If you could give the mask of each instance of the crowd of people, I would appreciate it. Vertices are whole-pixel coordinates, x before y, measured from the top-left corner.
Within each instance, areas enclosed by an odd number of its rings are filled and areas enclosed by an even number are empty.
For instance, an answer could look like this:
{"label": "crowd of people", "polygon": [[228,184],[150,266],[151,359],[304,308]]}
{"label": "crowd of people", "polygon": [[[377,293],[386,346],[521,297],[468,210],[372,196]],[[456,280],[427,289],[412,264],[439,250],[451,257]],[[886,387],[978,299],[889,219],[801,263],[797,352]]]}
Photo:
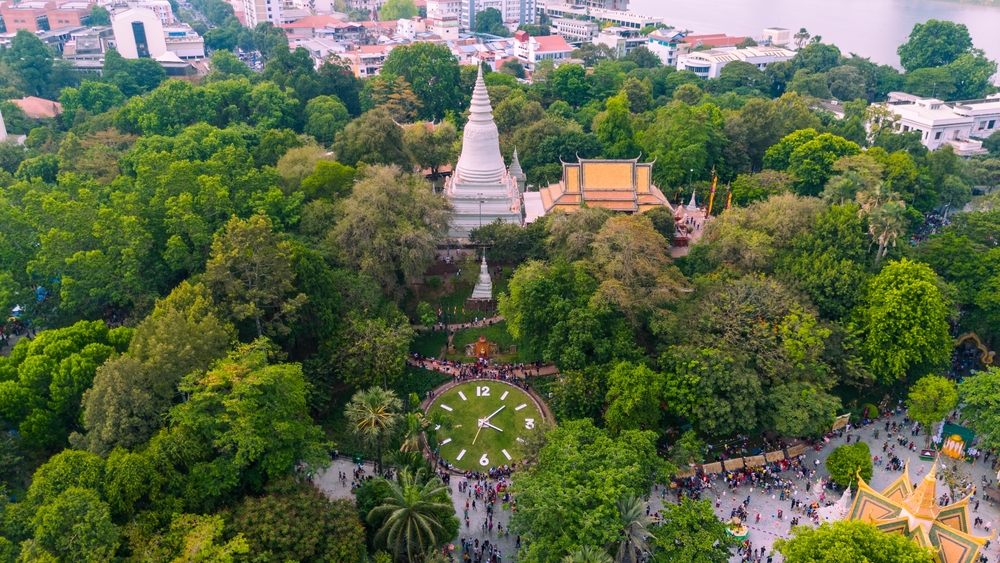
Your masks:
{"label": "crowd of people", "polygon": [[950,224],[950,220],[943,215],[935,212],[925,214],[923,223],[910,238],[910,242],[911,246],[915,246],[919,243],[925,240],[932,235],[938,234],[942,229]]}

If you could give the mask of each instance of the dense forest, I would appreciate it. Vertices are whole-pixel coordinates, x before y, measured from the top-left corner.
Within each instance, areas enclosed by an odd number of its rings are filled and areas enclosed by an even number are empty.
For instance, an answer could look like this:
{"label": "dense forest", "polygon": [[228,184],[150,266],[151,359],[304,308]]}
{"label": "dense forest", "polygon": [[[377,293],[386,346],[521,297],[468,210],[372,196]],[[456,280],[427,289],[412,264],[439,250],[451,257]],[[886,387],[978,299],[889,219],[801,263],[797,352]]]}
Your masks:
{"label": "dense forest", "polygon": [[[459,527],[445,489],[407,444],[430,425],[413,403],[442,378],[406,367],[406,357],[434,309],[417,297],[449,219],[450,205],[429,181],[456,158],[477,68],[459,66],[446,47],[421,43],[393,48],[380,75],[363,81],[336,59],[319,66],[273,27],[243,30],[217,2],[203,2],[212,72],[194,81],[169,80],[157,63],[108,54],[102,76],[75,73],[32,34],[20,31],[0,55],[0,107],[11,135],[27,135],[23,144],[0,143],[0,310],[20,312],[7,329],[31,330],[0,360],[1,482],[0,561],[380,561],[434,558]],[[1000,340],[1000,214],[995,195],[974,195],[973,188],[1000,184],[1000,133],[985,141],[991,155],[966,161],[947,148],[928,153],[916,133],[899,133],[878,102],[894,89],[958,100],[988,95],[997,65],[974,48],[963,25],[931,21],[900,48],[905,73],[816,41],[765,71],[735,61],[712,81],[665,66],[643,47],[618,60],[590,47],[574,53],[587,64],[539,65],[529,86],[518,63],[485,73],[505,158],[516,151],[533,187],[559,181],[562,160],[594,157],[655,159],[654,182],[676,203],[707,192],[714,173],[733,205],[717,200],[703,238],[685,258],[670,259],[674,220],[665,208],[630,217],[590,208],[521,226],[493,224],[474,231],[473,242],[489,243],[488,258],[512,270],[498,305],[511,339],[531,358],[557,365],[561,376],[532,382],[548,399],[560,425],[524,448],[532,467],[516,481],[520,509],[511,525],[526,539],[521,555],[525,561],[552,561],[585,546],[602,548],[619,535],[617,501],[638,496],[704,451],[705,441],[768,429],[787,436],[816,436],[841,412],[858,413],[868,399],[950,370],[954,334],[973,331],[994,348]],[[358,503],[328,500],[307,481],[340,448],[380,457],[384,447],[400,479],[374,481],[358,490]],[[417,547],[395,535],[385,499],[418,500],[435,531]],[[59,100],[64,110],[56,119],[30,119],[11,101],[27,94]],[[658,538],[719,528],[709,507],[685,502],[694,524],[680,531],[665,524]],[[353,436],[343,418],[361,422],[365,409],[394,412],[369,436]],[[238,46],[261,52],[264,72],[254,73],[228,50]],[[679,545],[657,541],[658,561],[683,561]],[[841,99],[843,119],[815,102]],[[923,34],[951,34],[954,40],[926,43]],[[569,471],[580,458],[591,471]]]}

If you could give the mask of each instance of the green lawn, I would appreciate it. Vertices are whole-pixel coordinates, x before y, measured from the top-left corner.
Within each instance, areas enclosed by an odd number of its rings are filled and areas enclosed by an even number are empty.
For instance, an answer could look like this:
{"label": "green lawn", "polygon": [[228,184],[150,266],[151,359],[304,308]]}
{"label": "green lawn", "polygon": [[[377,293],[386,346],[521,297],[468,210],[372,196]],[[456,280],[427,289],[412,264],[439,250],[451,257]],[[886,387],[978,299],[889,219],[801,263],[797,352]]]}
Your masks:
{"label": "green lawn", "polygon": [[520,346],[516,354],[509,354],[510,346],[517,343],[507,330],[506,321],[501,321],[491,326],[457,331],[454,337],[453,342],[456,353],[447,355],[448,360],[461,361],[475,361],[475,358],[467,358],[464,354],[466,344],[477,342],[482,334],[487,340],[498,344],[501,353],[491,359],[499,363],[515,363],[520,362],[529,363],[540,359],[537,354]]}
{"label": "green lawn", "polygon": [[448,333],[442,329],[438,331],[420,331],[417,336],[411,343],[410,348],[410,352],[421,354],[422,356],[440,358],[446,346],[448,337]]}
{"label": "green lawn", "polygon": [[[443,428],[437,432],[440,455],[460,469],[469,470],[480,470],[520,461],[517,437],[527,435],[527,426],[540,423],[542,418],[533,401],[520,389],[495,381],[482,380],[465,383],[453,388],[436,398],[430,409],[431,413],[444,412],[454,426],[450,430]],[[492,415],[488,422],[502,431],[487,427],[478,428],[478,420]],[[504,449],[511,455],[511,461],[502,453]],[[527,405],[520,410],[515,410],[522,404]],[[451,411],[446,410],[442,405],[450,407]],[[460,392],[466,396],[465,401],[461,397]]]}

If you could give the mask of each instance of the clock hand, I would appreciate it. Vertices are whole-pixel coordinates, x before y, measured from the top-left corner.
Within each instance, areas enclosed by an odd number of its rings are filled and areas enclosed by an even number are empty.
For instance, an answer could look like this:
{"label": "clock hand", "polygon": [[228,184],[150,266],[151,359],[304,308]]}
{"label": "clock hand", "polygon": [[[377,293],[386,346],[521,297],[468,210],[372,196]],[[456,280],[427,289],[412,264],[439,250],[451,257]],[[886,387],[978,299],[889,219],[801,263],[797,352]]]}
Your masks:
{"label": "clock hand", "polygon": [[481,431],[483,427],[483,422],[481,419],[479,422],[479,427],[472,443],[474,445],[477,439],[479,434]]}
{"label": "clock hand", "polygon": [[486,421],[485,426],[487,426],[498,431],[503,432],[503,430],[487,422]]}
{"label": "clock hand", "polygon": [[504,406],[506,405],[502,406],[496,411],[486,418],[485,417],[484,421],[487,422],[494,416],[506,407]]}

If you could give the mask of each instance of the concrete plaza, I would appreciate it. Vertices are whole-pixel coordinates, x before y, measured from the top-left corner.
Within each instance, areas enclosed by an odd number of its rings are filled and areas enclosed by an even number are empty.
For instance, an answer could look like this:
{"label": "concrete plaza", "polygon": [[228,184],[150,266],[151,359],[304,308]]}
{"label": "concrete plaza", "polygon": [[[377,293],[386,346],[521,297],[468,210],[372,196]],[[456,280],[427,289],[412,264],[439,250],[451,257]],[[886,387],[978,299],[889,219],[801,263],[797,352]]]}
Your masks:
{"label": "concrete plaza", "polygon": [[[763,546],[769,553],[776,538],[789,538],[791,517],[800,516],[800,524],[810,524],[810,520],[801,512],[792,511],[790,500],[778,501],[778,495],[764,494],[760,487],[751,492],[749,485],[742,485],[736,494],[730,491],[721,479],[717,479],[701,498],[708,498],[714,505],[720,494],[724,493],[716,512],[720,519],[728,520],[731,511],[750,495],[749,515],[749,538],[755,548]],[[895,455],[903,461],[909,461],[910,476],[914,483],[918,483],[931,467],[931,462],[919,460],[918,454],[925,436],[911,437],[909,429],[904,429],[903,436],[917,445],[917,451],[913,452],[898,445],[895,439],[898,433],[889,438],[884,428],[886,421],[901,423],[903,416],[894,416],[860,429],[854,429],[843,437],[833,439],[819,451],[807,449],[805,465],[816,470],[810,493],[805,491],[805,479],[795,479],[796,472],[786,471],[781,476],[794,482],[793,497],[807,503],[819,496],[815,486],[819,478],[825,480],[829,477],[824,464],[827,455],[836,447],[845,443],[849,434],[853,444],[859,436],[870,446],[873,455],[883,458],[883,445],[887,440],[890,446],[895,445]],[[505,560],[516,560],[515,535],[497,539],[496,528],[491,535],[482,531],[481,526],[486,519],[486,513],[481,503],[477,503],[477,510],[469,510],[470,526],[466,529],[463,516],[467,494],[458,493],[458,484],[462,478],[453,475],[451,482],[452,496],[457,515],[463,522],[459,537],[454,540],[457,554],[460,538],[486,540],[499,545]],[[350,488],[350,477],[358,466],[349,459],[339,458],[326,472],[315,475],[314,482],[332,498],[353,498]],[[970,511],[975,505],[975,499],[982,502],[974,514],[990,524],[995,532],[1000,512],[995,504],[977,494],[970,504]],[[978,491],[983,476],[989,481],[994,482],[998,479],[988,463],[978,463],[974,465],[964,465]],[[870,485],[876,490],[881,490],[899,477],[900,472],[887,470],[885,465],[875,468]],[[651,514],[663,508],[662,486],[650,493]],[[1000,561],[1000,542],[993,541],[983,552],[991,563]],[[511,512],[502,510],[498,501],[493,522],[507,528]],[[348,475],[347,486],[342,486],[336,476],[341,470]],[[949,491],[944,484],[938,482],[937,495],[943,495]],[[972,535],[989,536],[984,527],[972,530]],[[672,490],[665,495],[666,502],[672,502],[677,498]],[[373,463],[367,461],[364,466],[369,475],[374,472]],[[838,500],[841,493],[828,493],[827,500]],[[735,554],[729,561],[737,563],[742,559]],[[773,562],[781,562],[781,556],[774,553]],[[783,519],[777,519],[777,510],[783,510]],[[872,436],[875,429],[879,429],[879,439]],[[754,520],[757,513],[761,515],[759,524]]]}

